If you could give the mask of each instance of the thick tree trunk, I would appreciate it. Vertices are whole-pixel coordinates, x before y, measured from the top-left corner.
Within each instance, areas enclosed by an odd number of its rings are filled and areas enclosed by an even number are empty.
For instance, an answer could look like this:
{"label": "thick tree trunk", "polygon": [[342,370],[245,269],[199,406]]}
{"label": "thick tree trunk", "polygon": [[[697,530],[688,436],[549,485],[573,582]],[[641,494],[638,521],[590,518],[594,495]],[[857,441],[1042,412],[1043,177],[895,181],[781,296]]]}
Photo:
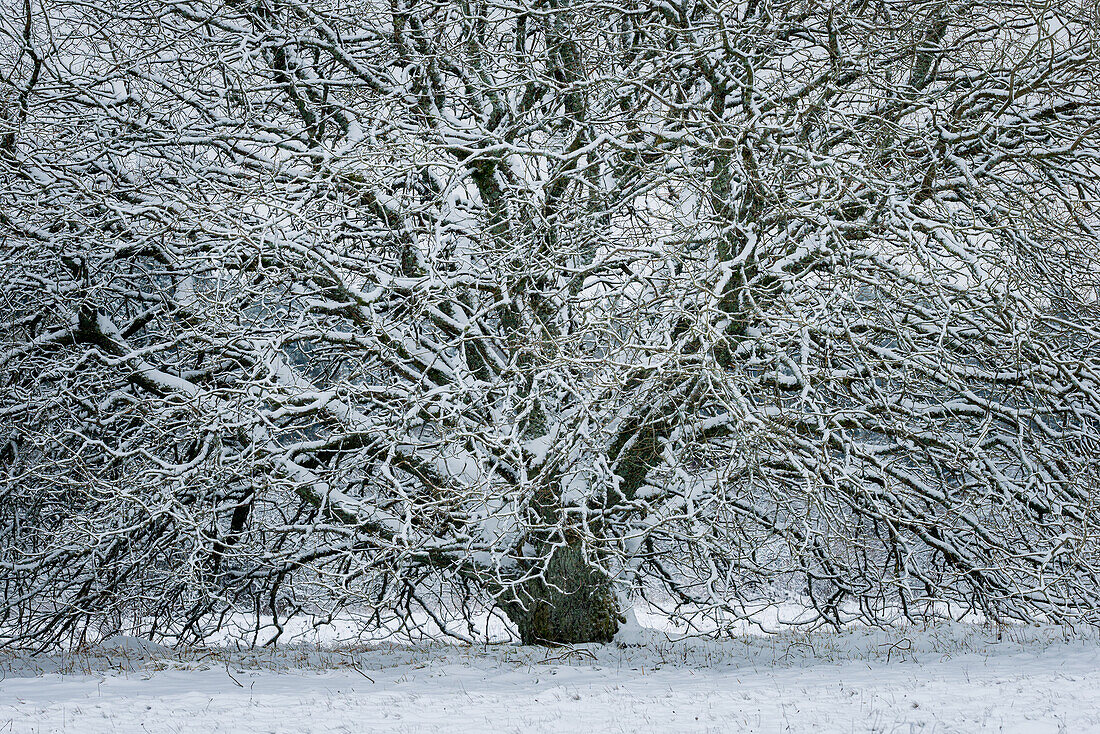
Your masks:
{"label": "thick tree trunk", "polygon": [[568,544],[555,549],[541,576],[526,582],[515,589],[511,599],[503,604],[504,610],[518,629],[523,644],[569,644],[611,641],[623,619],[611,580],[606,573],[592,565],[579,544]]}

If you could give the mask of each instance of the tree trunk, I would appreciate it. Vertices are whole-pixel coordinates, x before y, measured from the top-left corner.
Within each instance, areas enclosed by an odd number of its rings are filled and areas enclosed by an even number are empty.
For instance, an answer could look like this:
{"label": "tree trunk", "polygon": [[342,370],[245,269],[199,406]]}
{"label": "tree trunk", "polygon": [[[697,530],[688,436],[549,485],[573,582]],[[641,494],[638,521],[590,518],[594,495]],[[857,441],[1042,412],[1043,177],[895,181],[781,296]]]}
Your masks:
{"label": "tree trunk", "polygon": [[507,615],[517,627],[523,644],[569,644],[611,641],[623,619],[611,580],[602,570],[593,566],[578,542],[555,548],[541,576],[516,587],[511,598],[502,605]]}

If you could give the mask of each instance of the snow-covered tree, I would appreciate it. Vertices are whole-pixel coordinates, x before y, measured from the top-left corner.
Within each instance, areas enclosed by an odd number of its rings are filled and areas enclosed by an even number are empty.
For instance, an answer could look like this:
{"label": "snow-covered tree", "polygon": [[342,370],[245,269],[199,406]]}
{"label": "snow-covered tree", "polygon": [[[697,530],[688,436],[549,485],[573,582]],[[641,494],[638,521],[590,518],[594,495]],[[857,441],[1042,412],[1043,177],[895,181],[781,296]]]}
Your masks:
{"label": "snow-covered tree", "polygon": [[503,612],[526,642],[600,641],[612,638],[631,599],[645,597],[684,619],[732,620],[789,593],[830,623],[974,611],[992,618],[1100,621],[1100,262],[1100,51],[1092,2],[920,0],[171,0],[0,0],[0,622],[9,640],[38,644],[83,634],[89,620],[125,614],[149,632],[201,637],[234,609],[275,617],[355,605],[380,623],[428,615],[457,635],[484,604]]}

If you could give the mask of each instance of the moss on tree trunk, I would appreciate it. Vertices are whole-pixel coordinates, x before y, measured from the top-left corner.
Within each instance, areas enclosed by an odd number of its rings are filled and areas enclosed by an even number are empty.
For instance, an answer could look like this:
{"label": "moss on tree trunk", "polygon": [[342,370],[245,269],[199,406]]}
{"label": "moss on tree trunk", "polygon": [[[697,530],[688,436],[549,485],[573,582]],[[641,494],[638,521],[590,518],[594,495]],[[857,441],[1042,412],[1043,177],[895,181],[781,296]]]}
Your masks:
{"label": "moss on tree trunk", "polygon": [[540,577],[525,582],[514,589],[512,598],[503,604],[504,610],[517,627],[523,644],[569,644],[611,641],[619,627],[622,617],[611,579],[600,569],[592,565],[578,542],[555,548]]}

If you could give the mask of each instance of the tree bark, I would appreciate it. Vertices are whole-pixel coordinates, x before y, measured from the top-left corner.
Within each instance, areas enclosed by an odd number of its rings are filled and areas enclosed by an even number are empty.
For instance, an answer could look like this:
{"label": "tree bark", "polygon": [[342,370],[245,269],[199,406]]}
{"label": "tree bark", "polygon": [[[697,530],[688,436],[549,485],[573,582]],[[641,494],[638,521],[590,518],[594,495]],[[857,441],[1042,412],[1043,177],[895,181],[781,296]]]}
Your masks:
{"label": "tree bark", "polygon": [[603,643],[612,641],[623,618],[611,579],[604,571],[593,565],[578,542],[571,542],[555,549],[546,563],[542,574],[516,587],[511,598],[502,605],[509,618],[517,627],[523,644],[551,645],[556,644]]}

